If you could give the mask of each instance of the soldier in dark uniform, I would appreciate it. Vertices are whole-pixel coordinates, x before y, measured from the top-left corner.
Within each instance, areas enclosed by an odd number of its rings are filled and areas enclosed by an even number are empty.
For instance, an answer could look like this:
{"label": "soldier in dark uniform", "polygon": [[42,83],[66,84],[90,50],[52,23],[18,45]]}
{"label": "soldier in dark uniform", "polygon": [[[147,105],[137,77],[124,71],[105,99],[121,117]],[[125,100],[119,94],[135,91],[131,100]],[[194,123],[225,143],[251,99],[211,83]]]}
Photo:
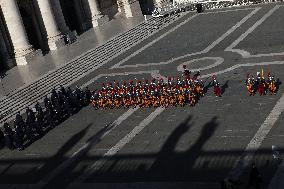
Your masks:
{"label": "soldier in dark uniform", "polygon": [[85,92],[85,105],[89,105],[91,98],[92,94],[88,87],[86,87],[84,94]]}
{"label": "soldier in dark uniform", "polygon": [[23,126],[21,124],[17,124],[15,119],[14,124],[15,132],[20,136],[18,137],[24,138],[25,132],[24,134]]}
{"label": "soldier in dark uniform", "polygon": [[0,148],[2,148],[5,144],[5,139],[3,131],[0,129]]}
{"label": "soldier in dark uniform", "polygon": [[62,95],[66,96],[67,94],[65,89],[61,84],[60,86],[60,91],[62,94]]}
{"label": "soldier in dark uniform", "polygon": [[58,100],[58,95],[55,89],[56,88],[52,89],[51,93],[51,97],[50,97],[52,105],[55,106],[55,102],[57,98]]}
{"label": "soldier in dark uniform", "polygon": [[20,113],[21,112],[17,112],[14,122],[15,126],[22,127],[19,129],[23,130],[24,133],[25,127],[25,123]]}
{"label": "soldier in dark uniform", "polygon": [[54,117],[56,121],[60,123],[62,120],[62,116],[63,118],[62,113],[62,109],[58,99],[56,97],[54,100],[54,109],[55,117]]}
{"label": "soldier in dark uniform", "polygon": [[52,108],[51,102],[49,98],[48,99],[47,94],[44,99],[44,103],[46,110],[48,108]]}
{"label": "soldier in dark uniform", "polygon": [[72,107],[70,103],[66,97],[64,97],[63,100],[63,108],[64,114],[68,117],[72,115],[73,113]]}
{"label": "soldier in dark uniform", "polygon": [[82,90],[77,86],[76,85],[75,94],[79,102],[80,106],[80,109],[83,105],[84,107],[84,96]]}
{"label": "soldier in dark uniform", "polygon": [[75,92],[73,92],[70,97],[71,99],[72,105],[74,108],[76,113],[77,112],[79,111],[81,107],[80,102]]}
{"label": "soldier in dark uniform", "polygon": [[26,107],[26,112],[27,118],[28,116],[31,120],[31,121],[35,122],[35,113],[28,107]]}
{"label": "soldier in dark uniform", "polygon": [[70,98],[70,97],[72,93],[72,91],[70,87],[68,87],[66,91],[66,97],[69,98]]}
{"label": "soldier in dark uniform", "polygon": [[26,130],[27,140],[30,140],[28,141],[33,142],[35,139],[35,119],[32,118],[31,114],[29,114],[27,115],[26,124]]}
{"label": "soldier in dark uniform", "polygon": [[22,137],[16,132],[15,132],[13,136],[13,139],[15,143],[15,147],[20,151],[24,150],[24,147],[23,142],[24,142]]}
{"label": "soldier in dark uniform", "polygon": [[196,4],[196,9],[198,13],[201,13],[203,10],[202,4],[201,3],[197,3],[199,4]]}
{"label": "soldier in dark uniform", "polygon": [[11,150],[13,150],[15,148],[13,142],[13,136],[14,132],[13,131],[10,127],[8,123],[5,122],[3,126],[4,128],[4,133],[5,145]]}
{"label": "soldier in dark uniform", "polygon": [[54,118],[54,114],[52,110],[51,109],[47,109],[46,114],[46,118],[47,124],[48,124],[50,128],[54,128],[56,126],[55,123]]}

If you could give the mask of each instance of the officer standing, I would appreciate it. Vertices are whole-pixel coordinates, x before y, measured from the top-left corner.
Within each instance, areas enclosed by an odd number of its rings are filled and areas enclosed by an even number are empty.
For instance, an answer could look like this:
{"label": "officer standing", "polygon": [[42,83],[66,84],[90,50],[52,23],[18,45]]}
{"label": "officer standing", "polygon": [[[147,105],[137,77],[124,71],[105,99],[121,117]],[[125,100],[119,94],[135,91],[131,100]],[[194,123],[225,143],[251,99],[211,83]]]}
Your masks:
{"label": "officer standing", "polygon": [[14,141],[15,143],[15,147],[20,151],[24,150],[23,139],[16,131],[13,136]]}
{"label": "officer standing", "polygon": [[3,126],[4,127],[4,131],[5,145],[11,150],[13,150],[15,148],[13,142],[13,137],[12,139],[13,135],[13,131],[10,127],[8,123],[5,122]]}
{"label": "officer standing", "polygon": [[85,92],[85,99],[86,103],[85,101],[86,105],[89,105],[91,98],[92,94],[88,87],[86,87]]}

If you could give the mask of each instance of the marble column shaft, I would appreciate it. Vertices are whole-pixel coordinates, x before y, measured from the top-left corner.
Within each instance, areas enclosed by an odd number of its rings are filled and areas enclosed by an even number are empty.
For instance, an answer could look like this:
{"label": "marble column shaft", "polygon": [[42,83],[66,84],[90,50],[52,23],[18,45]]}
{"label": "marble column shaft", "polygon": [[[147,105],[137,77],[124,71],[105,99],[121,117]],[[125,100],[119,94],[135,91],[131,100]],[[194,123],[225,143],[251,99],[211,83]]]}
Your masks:
{"label": "marble column shaft", "polygon": [[49,49],[51,50],[55,50],[58,48],[56,42],[61,39],[63,38],[63,36],[60,31],[53,12],[52,6],[50,0],[37,0],[38,6],[39,6],[40,14],[41,14],[47,37]]}
{"label": "marble column shaft", "polygon": [[103,24],[108,21],[108,17],[104,15],[102,15],[98,2],[98,0],[83,0],[84,5],[86,10],[89,10],[87,14],[89,15],[89,22],[91,22],[92,27],[96,27]]}
{"label": "marble column shaft", "polygon": [[30,53],[34,51],[28,40],[28,39],[19,10],[16,0],[2,0],[1,2],[1,6],[4,17],[9,33],[13,46],[13,47],[17,65],[23,65],[27,64],[27,63],[24,57]]}

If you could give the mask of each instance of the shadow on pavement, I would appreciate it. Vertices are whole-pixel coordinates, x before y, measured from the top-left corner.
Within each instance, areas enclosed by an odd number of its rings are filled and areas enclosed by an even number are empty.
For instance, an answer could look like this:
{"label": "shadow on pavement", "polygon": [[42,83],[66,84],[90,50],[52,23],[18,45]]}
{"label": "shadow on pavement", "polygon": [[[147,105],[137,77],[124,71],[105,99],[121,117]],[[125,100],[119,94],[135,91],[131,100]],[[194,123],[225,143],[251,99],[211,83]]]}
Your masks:
{"label": "shadow on pavement", "polygon": [[[158,182],[163,183],[178,182],[182,183],[193,182],[211,182],[219,183],[227,174],[231,169],[236,159],[242,155],[244,149],[218,150],[214,150],[204,149],[206,143],[213,135],[219,124],[216,116],[212,117],[209,121],[202,126],[200,133],[197,133],[196,139],[193,139],[194,143],[182,144],[188,146],[188,149],[184,151],[177,151],[176,148],[182,136],[193,128],[192,117],[190,114],[181,124],[176,127],[166,140],[158,153],[151,153],[131,154],[119,153],[111,157],[93,156],[88,155],[88,151],[93,145],[88,146],[86,150],[75,158],[60,174],[49,180],[47,184],[41,187],[41,189],[58,188],[62,189],[70,187],[76,178],[82,175],[87,168],[92,164],[100,159],[105,160],[105,163],[86,179],[82,184],[103,183],[149,183]],[[52,158],[32,158],[11,160],[10,158],[0,160],[0,166],[9,165],[1,171],[0,183],[14,183],[24,184],[22,183],[36,184],[57,168],[70,157],[65,154],[82,139],[89,129],[90,125],[71,137],[58,151]],[[18,173],[9,174],[9,169],[14,166],[19,166],[33,163],[45,163],[40,169],[35,169],[26,174]],[[99,142],[103,134],[112,127],[109,125],[102,129],[94,136],[88,139],[87,143]],[[275,166],[272,161],[261,159],[256,163],[260,170]],[[271,149],[259,149],[258,155],[271,156]]]}

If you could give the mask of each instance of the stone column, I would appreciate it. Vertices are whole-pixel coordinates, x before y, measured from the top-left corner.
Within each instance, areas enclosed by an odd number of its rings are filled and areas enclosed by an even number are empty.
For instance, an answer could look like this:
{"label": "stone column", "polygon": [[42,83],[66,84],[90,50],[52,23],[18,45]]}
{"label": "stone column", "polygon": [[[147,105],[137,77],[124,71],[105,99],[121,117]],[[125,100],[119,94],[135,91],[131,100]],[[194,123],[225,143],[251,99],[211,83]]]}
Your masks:
{"label": "stone column", "polygon": [[6,24],[8,29],[9,33],[13,46],[15,56],[16,64],[19,65],[26,65],[27,61],[26,56],[33,52],[34,50],[30,44],[24,27],[16,0],[2,0],[1,2],[1,6]]}
{"label": "stone column", "polygon": [[52,6],[50,2],[50,0],[37,0],[38,6],[42,19],[46,35],[48,46],[50,50],[56,50],[59,46],[63,46],[64,45],[64,41],[63,37],[64,37],[60,31],[53,12]]}
{"label": "stone column", "polygon": [[83,0],[84,5],[85,9],[86,10],[88,15],[88,21],[90,26],[91,24],[91,27],[96,27],[105,23],[109,20],[108,16],[102,14],[99,7],[98,0]]}
{"label": "stone column", "polygon": [[155,5],[158,7],[162,7],[165,1],[166,0],[155,0]]}
{"label": "stone column", "polygon": [[120,5],[121,7],[121,3],[123,7],[121,9],[124,13],[126,18],[137,16],[142,16],[142,13],[140,5],[138,0],[122,0],[120,1]]}
{"label": "stone column", "polygon": [[59,29],[64,35],[68,35],[72,41],[75,41],[77,37],[75,36],[77,35],[76,31],[72,32],[71,32],[69,28],[66,24],[66,23],[59,0],[51,0],[51,2],[54,12],[55,18],[57,22]]}

